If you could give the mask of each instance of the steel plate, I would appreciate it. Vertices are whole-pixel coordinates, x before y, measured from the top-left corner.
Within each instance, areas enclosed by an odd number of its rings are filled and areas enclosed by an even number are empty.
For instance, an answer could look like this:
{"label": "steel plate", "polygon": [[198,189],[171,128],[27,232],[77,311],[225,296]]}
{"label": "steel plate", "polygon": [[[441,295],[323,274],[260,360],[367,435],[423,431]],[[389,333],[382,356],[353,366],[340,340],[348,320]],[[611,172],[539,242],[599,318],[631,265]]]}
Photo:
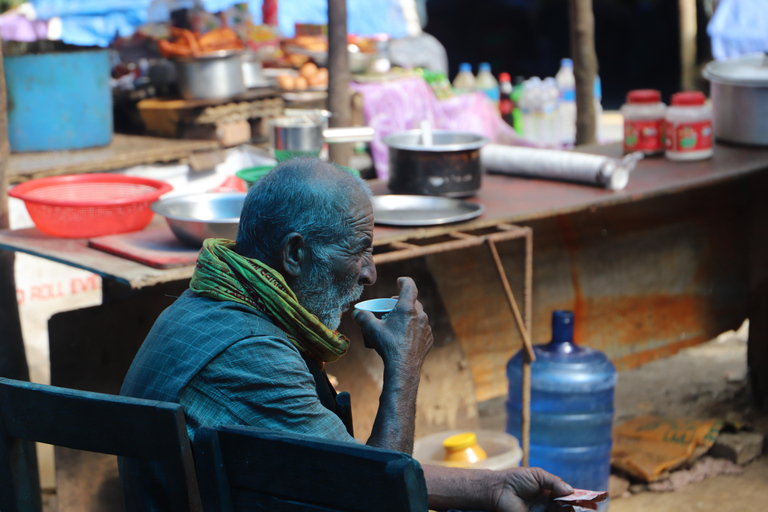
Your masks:
{"label": "steel plate", "polygon": [[374,214],[374,220],[376,224],[395,226],[426,226],[439,225],[464,221],[477,217],[483,213],[485,209],[483,205],[457,199],[436,196],[391,194],[387,195],[376,196],[372,198]]}

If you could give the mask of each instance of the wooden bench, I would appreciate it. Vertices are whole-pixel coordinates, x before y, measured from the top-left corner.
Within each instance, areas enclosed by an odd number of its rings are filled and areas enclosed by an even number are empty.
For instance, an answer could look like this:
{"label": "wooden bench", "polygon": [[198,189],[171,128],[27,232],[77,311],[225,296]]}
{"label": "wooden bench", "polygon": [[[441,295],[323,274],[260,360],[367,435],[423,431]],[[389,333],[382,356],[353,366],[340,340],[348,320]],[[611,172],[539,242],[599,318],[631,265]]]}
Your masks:
{"label": "wooden bench", "polygon": [[403,453],[349,443],[322,440],[314,437],[276,432],[241,426],[225,426],[218,429],[203,428],[196,434],[194,450],[202,499],[206,510],[228,512],[280,510],[285,512],[302,511],[328,512],[333,511],[358,512],[424,512],[428,510],[426,485],[421,467],[415,459]]}
{"label": "wooden bench", "polygon": [[82,391],[0,378],[0,509],[4,512],[38,512],[42,510],[33,442],[39,442],[81,450],[157,461],[162,467],[165,474],[171,511],[202,511],[191,447],[181,406],[177,404]]}

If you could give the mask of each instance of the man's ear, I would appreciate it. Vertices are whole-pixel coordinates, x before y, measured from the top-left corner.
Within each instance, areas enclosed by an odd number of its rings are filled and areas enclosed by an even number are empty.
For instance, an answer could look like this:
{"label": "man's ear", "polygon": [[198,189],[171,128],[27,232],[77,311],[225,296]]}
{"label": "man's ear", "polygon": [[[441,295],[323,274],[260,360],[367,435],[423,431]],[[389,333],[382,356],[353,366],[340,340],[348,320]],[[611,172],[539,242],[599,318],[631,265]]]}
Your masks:
{"label": "man's ear", "polygon": [[301,273],[304,261],[306,257],[306,247],[302,235],[298,233],[294,232],[286,235],[282,241],[281,246],[280,263],[283,268],[281,269],[287,276],[298,277]]}

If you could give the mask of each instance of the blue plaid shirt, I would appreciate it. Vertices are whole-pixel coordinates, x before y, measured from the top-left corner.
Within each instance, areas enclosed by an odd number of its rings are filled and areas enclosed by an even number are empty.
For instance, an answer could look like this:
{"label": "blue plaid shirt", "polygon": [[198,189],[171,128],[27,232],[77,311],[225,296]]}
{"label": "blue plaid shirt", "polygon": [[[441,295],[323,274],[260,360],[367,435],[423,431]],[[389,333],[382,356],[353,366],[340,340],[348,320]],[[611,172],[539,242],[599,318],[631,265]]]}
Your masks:
{"label": "blue plaid shirt", "polygon": [[[320,402],[314,376],[299,351],[265,315],[249,307],[234,302],[218,301],[197,295],[188,289],[178,300],[161,314],[137,354],[125,378],[121,395],[180,403],[184,409],[190,438],[194,442],[195,430],[202,426],[214,427],[227,424],[254,426],[267,429],[306,434],[328,439],[354,442],[340,418]],[[162,477],[154,470],[134,459],[120,459],[120,469],[123,485],[144,502],[140,508],[147,510],[167,510],[163,505]]]}

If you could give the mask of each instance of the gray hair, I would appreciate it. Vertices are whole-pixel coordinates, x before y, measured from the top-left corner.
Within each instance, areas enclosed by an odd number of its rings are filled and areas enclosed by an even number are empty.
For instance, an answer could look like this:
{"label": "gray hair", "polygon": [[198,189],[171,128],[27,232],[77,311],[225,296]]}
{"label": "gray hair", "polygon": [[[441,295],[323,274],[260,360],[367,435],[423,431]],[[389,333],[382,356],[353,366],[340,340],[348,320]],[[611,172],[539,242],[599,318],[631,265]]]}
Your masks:
{"label": "gray hair", "polygon": [[311,255],[319,260],[326,260],[331,248],[350,235],[349,216],[350,199],[357,190],[370,197],[371,193],[365,181],[348,173],[336,166],[313,158],[291,159],[279,165],[257,181],[248,192],[241,215],[236,242],[236,251],[243,256],[258,259],[271,266],[275,265],[282,240],[288,234],[294,232],[301,234]]}

